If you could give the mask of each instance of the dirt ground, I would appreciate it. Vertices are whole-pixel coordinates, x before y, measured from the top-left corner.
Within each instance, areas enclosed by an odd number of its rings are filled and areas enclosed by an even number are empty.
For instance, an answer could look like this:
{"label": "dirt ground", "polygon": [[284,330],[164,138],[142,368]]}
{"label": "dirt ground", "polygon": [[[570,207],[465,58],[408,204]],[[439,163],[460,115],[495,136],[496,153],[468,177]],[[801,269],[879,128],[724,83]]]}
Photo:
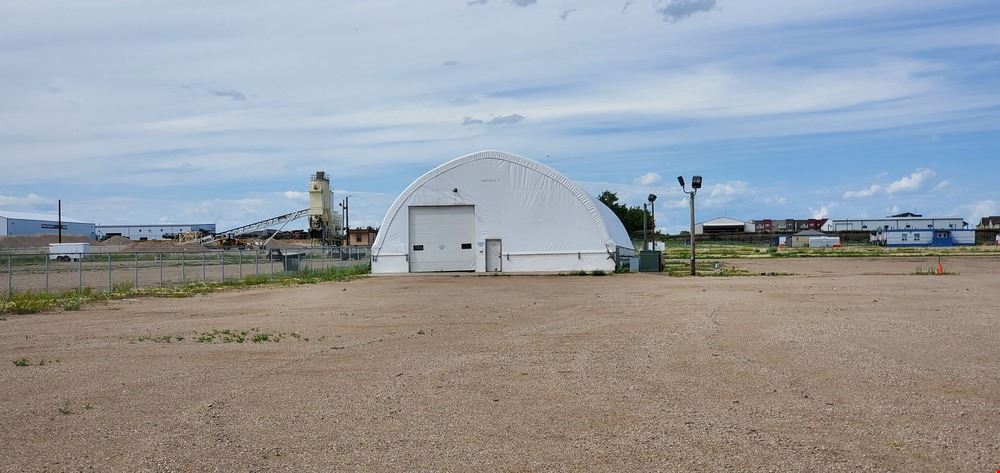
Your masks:
{"label": "dirt ground", "polygon": [[[605,276],[459,276],[373,277],[352,282],[235,291],[187,299],[126,300],[86,307],[82,311],[13,316],[0,324],[0,471],[560,471],[995,471],[1000,465],[1000,259],[965,258],[946,261],[947,277],[908,274],[937,260],[827,259],[737,261],[756,272],[795,272],[799,276],[674,278],[649,274]],[[283,336],[280,342],[202,343],[195,340],[201,333],[226,329]],[[143,337],[184,336],[167,344]]]}

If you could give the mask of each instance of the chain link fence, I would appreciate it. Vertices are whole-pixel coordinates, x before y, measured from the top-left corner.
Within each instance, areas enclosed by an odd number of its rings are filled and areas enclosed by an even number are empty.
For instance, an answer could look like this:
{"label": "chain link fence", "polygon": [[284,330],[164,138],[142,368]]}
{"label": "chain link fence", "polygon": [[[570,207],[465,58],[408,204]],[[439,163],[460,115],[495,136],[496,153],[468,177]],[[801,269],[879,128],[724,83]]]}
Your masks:
{"label": "chain link fence", "polygon": [[69,261],[57,261],[55,256],[43,253],[16,253],[0,254],[0,280],[6,284],[1,293],[9,296],[16,292],[41,292],[60,293],[66,291],[88,289],[101,291],[124,287],[144,288],[177,286],[198,282],[220,282],[255,275],[270,275],[308,271],[319,271],[333,267],[345,267],[370,263],[370,249],[365,247],[342,247],[338,248],[307,248],[290,250],[216,250],[173,252],[117,252],[81,254],[72,255]]}

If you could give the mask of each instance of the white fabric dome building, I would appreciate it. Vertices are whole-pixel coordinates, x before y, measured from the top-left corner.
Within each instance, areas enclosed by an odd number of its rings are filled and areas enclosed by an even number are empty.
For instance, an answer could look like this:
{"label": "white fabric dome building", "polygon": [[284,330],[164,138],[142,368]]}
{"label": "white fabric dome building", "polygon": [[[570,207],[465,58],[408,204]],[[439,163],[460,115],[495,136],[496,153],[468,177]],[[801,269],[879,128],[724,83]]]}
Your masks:
{"label": "white fabric dome building", "polygon": [[609,208],[561,174],[538,162],[500,151],[480,151],[447,162],[421,176],[400,194],[385,215],[372,248],[372,272],[380,273],[435,272],[440,271],[511,272],[599,270],[614,271],[618,258],[634,255],[634,247],[622,223]]}

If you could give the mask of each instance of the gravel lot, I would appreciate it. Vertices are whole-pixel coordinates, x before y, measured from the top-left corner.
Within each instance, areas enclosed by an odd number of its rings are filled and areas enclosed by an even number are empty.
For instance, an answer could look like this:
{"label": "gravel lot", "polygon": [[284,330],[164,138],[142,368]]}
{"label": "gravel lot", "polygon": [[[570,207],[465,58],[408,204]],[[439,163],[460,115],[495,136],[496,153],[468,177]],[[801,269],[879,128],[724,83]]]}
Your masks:
{"label": "gravel lot", "polygon": [[[945,262],[951,276],[910,276],[917,267],[936,266],[936,260],[826,259],[736,261],[755,272],[795,272],[797,277],[670,278],[662,275],[568,276],[458,276],[374,277],[351,282],[235,291],[186,299],[142,299],[84,306],[84,310],[8,317],[0,327],[0,471],[413,471],[935,471],[994,472],[1000,464],[1000,259],[959,257]],[[207,343],[195,338],[222,329],[281,337],[281,342]],[[144,338],[183,336],[168,343]]]}

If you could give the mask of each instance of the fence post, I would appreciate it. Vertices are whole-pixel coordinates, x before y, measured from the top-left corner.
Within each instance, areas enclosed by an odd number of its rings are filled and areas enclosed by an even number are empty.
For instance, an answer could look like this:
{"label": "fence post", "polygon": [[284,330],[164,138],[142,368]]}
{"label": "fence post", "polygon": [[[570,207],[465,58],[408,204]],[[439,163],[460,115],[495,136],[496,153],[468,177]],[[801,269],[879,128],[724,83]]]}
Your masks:
{"label": "fence post", "polygon": [[182,265],[181,263],[182,272],[181,277],[182,275],[182,285],[186,285],[186,251],[182,253]]}
{"label": "fence post", "polygon": [[220,252],[221,270],[221,278],[222,282],[225,282],[225,266],[224,255],[224,251]]}
{"label": "fence post", "polygon": [[12,255],[8,254],[8,262],[7,266],[8,280],[8,297],[12,296],[13,285],[12,280],[13,275],[12,272]]}
{"label": "fence post", "polygon": [[207,281],[206,260],[206,252],[202,252],[203,259],[202,257],[203,281]]}
{"label": "fence post", "polygon": [[269,255],[270,273],[272,275],[274,274],[274,270],[273,266],[274,266],[273,262],[274,258],[270,256]]}
{"label": "fence post", "polygon": [[139,287],[139,270],[138,253],[134,253],[135,268],[134,277],[134,289],[138,289]]}
{"label": "fence post", "polygon": [[160,287],[162,288],[164,283],[163,278],[163,260],[162,253],[157,253],[157,257],[159,261],[159,269]]}
{"label": "fence post", "polygon": [[259,249],[255,249],[254,252],[255,273],[255,275],[259,275]]}
{"label": "fence post", "polygon": [[45,284],[45,292],[49,292],[49,274],[48,270],[49,262],[49,256],[45,254],[44,258],[44,262]]}
{"label": "fence post", "polygon": [[238,249],[238,253],[239,277],[241,279],[243,278],[242,263],[242,249]]}
{"label": "fence post", "polygon": [[82,281],[83,283],[82,268],[83,254],[78,252],[77,256],[78,268],[78,291],[82,291]]}
{"label": "fence post", "polygon": [[108,293],[110,294],[113,288],[112,275],[112,263],[111,252],[107,253],[108,271]]}

